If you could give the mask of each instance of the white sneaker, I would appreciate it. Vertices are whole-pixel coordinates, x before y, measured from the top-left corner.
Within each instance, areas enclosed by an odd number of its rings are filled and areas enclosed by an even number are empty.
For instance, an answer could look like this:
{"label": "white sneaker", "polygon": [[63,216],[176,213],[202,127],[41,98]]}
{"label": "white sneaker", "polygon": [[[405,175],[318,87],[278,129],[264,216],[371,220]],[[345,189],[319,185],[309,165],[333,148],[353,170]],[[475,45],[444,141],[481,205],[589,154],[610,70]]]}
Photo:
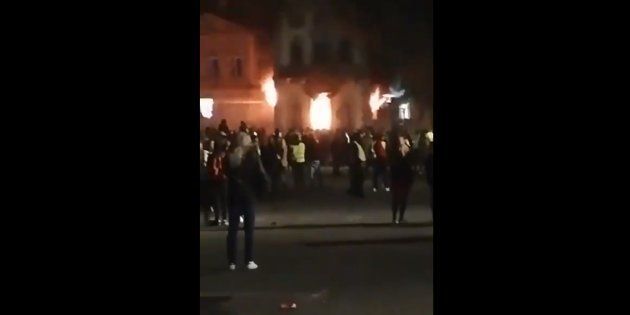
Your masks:
{"label": "white sneaker", "polygon": [[223,225],[228,226],[229,225],[228,220],[224,219],[223,221]]}
{"label": "white sneaker", "polygon": [[373,188],[373,192],[377,192],[379,190],[377,188]]}
{"label": "white sneaker", "polygon": [[244,222],[244,218],[245,217],[241,216],[239,218],[241,224],[245,223]]}
{"label": "white sneaker", "polygon": [[233,264],[229,264],[229,269],[230,271],[234,271],[236,269],[236,265],[232,263]]}
{"label": "white sneaker", "polygon": [[247,266],[247,269],[252,270],[259,268],[257,267],[259,266],[252,261],[250,261]]}
{"label": "white sneaker", "polygon": [[390,188],[388,187],[386,187],[385,190],[386,192],[390,192]]}

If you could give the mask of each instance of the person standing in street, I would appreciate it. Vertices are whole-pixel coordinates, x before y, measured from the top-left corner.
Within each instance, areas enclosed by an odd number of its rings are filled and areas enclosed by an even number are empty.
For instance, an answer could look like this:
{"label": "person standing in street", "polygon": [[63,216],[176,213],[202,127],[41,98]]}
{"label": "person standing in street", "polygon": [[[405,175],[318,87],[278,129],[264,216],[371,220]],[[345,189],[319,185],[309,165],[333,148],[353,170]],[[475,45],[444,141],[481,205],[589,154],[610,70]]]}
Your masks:
{"label": "person standing in street", "polygon": [[279,129],[276,129],[272,137],[270,137],[268,146],[269,152],[269,161],[270,173],[272,184],[272,193],[277,196],[283,185],[283,172],[287,169],[288,165],[287,155],[288,151],[287,145],[282,133]]}
{"label": "person standing in street", "polygon": [[228,225],[227,208],[227,200],[228,196],[227,183],[227,176],[225,170],[227,165],[225,157],[226,155],[226,145],[217,145],[209,159],[207,164],[212,206],[214,210],[215,218],[214,224],[219,225]]}
{"label": "person standing in street", "polygon": [[306,163],[305,157],[306,153],[306,148],[301,134],[297,132],[295,140],[297,142],[291,146],[292,156],[292,167],[294,183],[294,186],[297,191],[303,190],[304,186],[305,167]]}
{"label": "person standing in street", "polygon": [[433,195],[434,191],[433,187],[433,142],[430,142],[429,145],[427,157],[425,161],[425,171],[430,194],[430,203],[432,214],[433,216],[434,208],[434,197]]}
{"label": "person standing in street", "polygon": [[228,176],[228,195],[229,223],[227,239],[227,254],[229,270],[235,270],[237,261],[237,237],[239,225],[239,216],[243,215],[244,219],[245,249],[245,260],[246,268],[250,270],[257,269],[258,265],[254,262],[253,255],[253,243],[255,220],[255,204],[257,195],[262,195],[261,191],[267,191],[269,188],[268,178],[263,166],[257,147],[252,143],[250,138],[244,138],[244,142],[230,150],[228,157],[229,161]]}
{"label": "person standing in street", "polygon": [[208,127],[207,126],[204,130],[203,139],[203,150],[207,151],[211,154],[213,147],[213,132],[212,128]]}
{"label": "person standing in street", "polygon": [[238,132],[237,131],[236,138],[236,146],[240,146],[247,141],[246,140],[245,138],[249,138],[248,140],[251,144],[251,138],[247,124],[243,121],[241,121]]}
{"label": "person standing in street", "polygon": [[373,149],[373,143],[374,145],[373,136],[373,132],[372,128],[365,128],[361,133],[360,143],[364,152],[366,156],[366,161],[364,169],[364,174],[369,174],[373,165],[375,159],[375,155]]}
{"label": "person standing in street", "polygon": [[210,214],[212,211],[211,192],[210,187],[210,183],[208,175],[207,158],[208,160],[208,151],[204,149],[204,142],[205,142],[202,138],[200,141],[200,205],[202,209],[203,215],[204,225],[211,225],[212,223],[210,220]]}
{"label": "person standing in street", "polygon": [[356,133],[351,137],[350,148],[350,152],[351,152],[349,160],[350,176],[350,188],[348,191],[349,194],[362,198],[365,197],[363,189],[364,177],[364,169],[366,161],[366,156],[364,151],[360,143],[360,133]]}
{"label": "person standing in street", "polygon": [[341,176],[340,168],[344,162],[344,158],[348,144],[345,138],[344,134],[341,129],[337,129],[333,136],[331,143],[331,151],[333,166],[333,176]]}
{"label": "person standing in street", "polygon": [[313,188],[317,187],[322,188],[323,186],[323,180],[321,172],[321,164],[323,160],[323,154],[318,137],[309,129],[304,137],[305,149],[305,156],[307,164],[308,182],[310,187]]}
{"label": "person standing in street", "polygon": [[230,133],[230,130],[227,124],[227,123],[226,119],[222,119],[218,128],[219,132],[223,132],[227,137]]}
{"label": "person standing in street", "polygon": [[397,224],[405,222],[404,217],[410,190],[412,185],[414,176],[413,171],[413,164],[412,157],[410,153],[411,147],[410,141],[402,135],[397,137],[394,147],[390,152],[389,158],[390,162],[391,177],[392,183],[392,223]]}
{"label": "person standing in street", "polygon": [[377,193],[379,186],[379,179],[383,182],[383,186],[388,193],[390,190],[390,186],[387,165],[388,164],[387,157],[387,143],[382,135],[379,134],[375,137],[376,139],[373,146],[373,150],[375,157],[373,164],[373,191]]}
{"label": "person standing in street", "polygon": [[226,149],[228,147],[230,143],[228,139],[229,134],[229,130],[219,130],[213,138],[212,147],[218,146],[222,146]]}

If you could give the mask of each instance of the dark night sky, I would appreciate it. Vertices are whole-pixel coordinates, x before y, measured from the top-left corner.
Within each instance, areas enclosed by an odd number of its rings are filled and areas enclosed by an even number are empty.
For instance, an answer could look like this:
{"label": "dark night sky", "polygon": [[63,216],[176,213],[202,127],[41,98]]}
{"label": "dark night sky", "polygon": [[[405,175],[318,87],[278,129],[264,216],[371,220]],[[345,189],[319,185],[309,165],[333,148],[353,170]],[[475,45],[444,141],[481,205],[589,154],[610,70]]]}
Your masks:
{"label": "dark night sky", "polygon": [[[353,5],[357,8],[356,12],[360,18],[360,26],[373,32],[383,33],[388,42],[402,46],[411,53],[424,49],[432,39],[432,13],[433,0],[383,0],[379,1],[359,0],[337,0],[341,5],[346,4]],[[275,15],[286,0],[227,0],[231,9],[229,18],[237,19],[239,23],[246,23],[263,28],[272,26],[275,19]],[[202,12],[208,11],[212,12],[216,10],[217,4],[222,0],[201,0]]]}

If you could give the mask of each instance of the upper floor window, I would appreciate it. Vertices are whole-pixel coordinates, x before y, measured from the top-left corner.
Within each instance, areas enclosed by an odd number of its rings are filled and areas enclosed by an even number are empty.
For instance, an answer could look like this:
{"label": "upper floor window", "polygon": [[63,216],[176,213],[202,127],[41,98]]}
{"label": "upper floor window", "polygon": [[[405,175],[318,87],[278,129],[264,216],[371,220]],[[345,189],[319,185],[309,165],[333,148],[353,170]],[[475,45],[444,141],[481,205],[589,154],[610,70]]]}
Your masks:
{"label": "upper floor window", "polygon": [[326,25],[326,19],[328,15],[326,12],[322,11],[317,11],[313,16],[313,26],[316,27],[322,27]]}
{"label": "upper floor window", "polygon": [[220,68],[219,59],[216,57],[212,57],[210,60],[210,73],[213,78],[218,79],[219,79],[220,75]]}
{"label": "upper floor window", "polygon": [[305,18],[304,14],[303,14],[295,12],[288,15],[288,23],[291,28],[300,28],[304,26],[305,22]]}
{"label": "upper floor window", "polygon": [[243,62],[241,58],[239,57],[235,57],[233,60],[232,75],[235,77],[239,78],[243,76]]}
{"label": "upper floor window", "polygon": [[329,62],[330,60],[330,45],[326,42],[324,41],[314,42],[314,52],[313,50],[314,55],[313,60],[315,64],[325,64]]}
{"label": "upper floor window", "polygon": [[411,118],[410,107],[409,103],[404,103],[399,106],[399,118],[402,119],[407,120]]}
{"label": "upper floor window", "polygon": [[352,45],[350,41],[346,39],[347,40],[342,40],[339,45],[338,54],[339,61],[343,63],[351,63],[353,62],[352,53]]}
{"label": "upper floor window", "polygon": [[294,38],[292,42],[291,43],[290,51],[291,65],[301,65],[304,63],[302,41],[298,38]]}

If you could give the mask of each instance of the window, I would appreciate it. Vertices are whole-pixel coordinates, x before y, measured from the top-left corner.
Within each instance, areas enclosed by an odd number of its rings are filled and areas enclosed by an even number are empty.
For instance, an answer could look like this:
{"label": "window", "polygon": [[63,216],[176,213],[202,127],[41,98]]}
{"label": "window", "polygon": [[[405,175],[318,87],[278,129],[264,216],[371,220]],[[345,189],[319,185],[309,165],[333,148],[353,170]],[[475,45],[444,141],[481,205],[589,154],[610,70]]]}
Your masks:
{"label": "window", "polygon": [[233,60],[233,64],[232,73],[233,76],[238,78],[242,77],[243,73],[243,62],[241,58],[237,57],[236,56]]}
{"label": "window", "polygon": [[325,11],[321,10],[320,10],[313,15],[313,25],[316,27],[321,27],[325,26],[326,22],[326,18],[328,14]]}
{"label": "window", "polygon": [[349,40],[344,40],[340,42],[338,53],[339,55],[339,61],[343,63],[351,63],[353,62],[352,57],[352,46]]}
{"label": "window", "polygon": [[402,119],[410,119],[410,110],[409,103],[404,103],[399,106],[399,118]]}
{"label": "window", "polygon": [[321,41],[323,42],[316,42],[314,45],[314,63],[319,64],[325,64],[329,62],[330,60],[330,47],[328,43]]}
{"label": "window", "polygon": [[219,79],[220,75],[219,59],[215,57],[213,57],[211,58],[210,67],[211,67],[210,72],[211,76],[216,79]]}
{"label": "window", "polygon": [[294,38],[292,42],[291,43],[290,55],[291,59],[291,65],[302,65],[304,61],[303,58],[303,52],[301,40],[298,38]]}
{"label": "window", "polygon": [[288,23],[291,28],[300,28],[304,26],[305,22],[305,18],[304,14],[296,12],[292,12],[288,17]]}

